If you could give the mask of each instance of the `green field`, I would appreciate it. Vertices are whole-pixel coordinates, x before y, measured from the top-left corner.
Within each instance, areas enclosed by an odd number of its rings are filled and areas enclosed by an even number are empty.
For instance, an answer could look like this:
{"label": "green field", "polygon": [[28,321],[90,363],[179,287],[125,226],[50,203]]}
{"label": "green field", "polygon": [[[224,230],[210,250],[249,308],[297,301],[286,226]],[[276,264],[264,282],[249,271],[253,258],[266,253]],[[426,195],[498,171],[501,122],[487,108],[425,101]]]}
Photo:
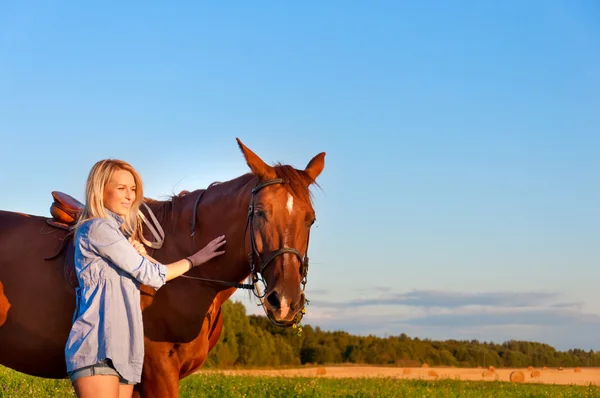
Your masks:
{"label": "green field", "polygon": [[[488,397],[492,398],[513,397],[600,397],[600,386],[568,386],[517,384],[502,382],[473,382],[450,380],[430,381],[386,379],[344,379],[320,378],[229,376],[216,374],[194,375],[181,382],[180,397],[445,397]],[[26,376],[0,366],[0,397],[64,397],[75,396],[68,380],[48,380]]]}

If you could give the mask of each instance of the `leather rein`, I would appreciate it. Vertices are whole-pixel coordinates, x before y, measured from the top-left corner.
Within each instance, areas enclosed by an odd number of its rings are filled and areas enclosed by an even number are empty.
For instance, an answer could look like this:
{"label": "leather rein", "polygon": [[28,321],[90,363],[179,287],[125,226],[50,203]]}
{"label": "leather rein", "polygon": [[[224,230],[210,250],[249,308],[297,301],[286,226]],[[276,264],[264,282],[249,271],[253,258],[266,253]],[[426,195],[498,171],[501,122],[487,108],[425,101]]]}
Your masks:
{"label": "leather rein", "polygon": [[[244,234],[250,229],[250,241],[251,249],[248,255],[250,270],[252,277],[252,284],[247,284],[214,279],[181,275],[186,278],[219,283],[227,286],[250,290],[262,301],[264,294],[260,293],[258,286],[259,281],[266,285],[262,276],[265,269],[275,258],[286,253],[296,255],[301,263],[300,270],[302,287],[303,291],[307,282],[307,277],[309,262],[308,255],[303,255],[297,250],[293,248],[283,247],[271,253],[266,260],[263,260],[257,248],[255,237],[254,223],[253,222],[255,214],[255,195],[262,189],[267,186],[275,184],[285,184],[284,180],[279,178],[264,181],[254,186],[251,192],[251,197]],[[202,197],[206,190],[203,190],[198,196],[195,202],[191,222],[191,228],[190,235],[192,238],[192,248],[194,244],[194,240],[197,208]],[[260,261],[260,268],[256,268],[255,257]],[[212,183],[207,189],[216,184]],[[307,251],[309,242],[307,238]],[[261,276],[258,276],[259,272]]]}

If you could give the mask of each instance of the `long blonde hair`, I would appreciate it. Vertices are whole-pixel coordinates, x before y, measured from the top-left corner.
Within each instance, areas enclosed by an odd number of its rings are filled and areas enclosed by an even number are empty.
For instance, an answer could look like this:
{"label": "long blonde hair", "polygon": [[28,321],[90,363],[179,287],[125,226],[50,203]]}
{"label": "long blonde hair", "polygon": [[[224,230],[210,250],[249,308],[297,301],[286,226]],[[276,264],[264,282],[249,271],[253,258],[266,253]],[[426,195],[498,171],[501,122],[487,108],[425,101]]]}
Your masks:
{"label": "long blonde hair", "polygon": [[133,176],[136,187],[136,197],[130,208],[129,213],[125,215],[123,224],[121,230],[125,233],[135,238],[138,230],[138,210],[143,201],[144,196],[143,189],[143,183],[140,175],[130,164],[124,161],[116,159],[106,159],[97,162],[92,168],[88,176],[85,192],[85,205],[77,224],[76,229],[85,221],[97,217],[108,218],[104,204],[104,189],[116,171],[121,170],[129,171]]}

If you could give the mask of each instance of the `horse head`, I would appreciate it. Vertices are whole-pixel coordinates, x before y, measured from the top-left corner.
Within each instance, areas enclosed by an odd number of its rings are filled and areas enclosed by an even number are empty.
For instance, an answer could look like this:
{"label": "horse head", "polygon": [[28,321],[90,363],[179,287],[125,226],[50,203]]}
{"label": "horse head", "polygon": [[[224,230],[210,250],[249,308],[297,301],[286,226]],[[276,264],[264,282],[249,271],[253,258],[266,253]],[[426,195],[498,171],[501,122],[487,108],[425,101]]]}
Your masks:
{"label": "horse head", "polygon": [[311,160],[303,171],[290,166],[278,164],[273,166],[268,165],[237,138],[238,144],[252,173],[256,178],[248,213],[247,239],[252,281],[257,283],[259,272],[265,285],[264,293],[259,296],[267,316],[277,326],[290,326],[298,322],[302,317],[305,301],[304,290],[308,268],[308,250],[310,230],[316,219],[309,188],[314,184],[324,167],[325,152],[320,153]]}

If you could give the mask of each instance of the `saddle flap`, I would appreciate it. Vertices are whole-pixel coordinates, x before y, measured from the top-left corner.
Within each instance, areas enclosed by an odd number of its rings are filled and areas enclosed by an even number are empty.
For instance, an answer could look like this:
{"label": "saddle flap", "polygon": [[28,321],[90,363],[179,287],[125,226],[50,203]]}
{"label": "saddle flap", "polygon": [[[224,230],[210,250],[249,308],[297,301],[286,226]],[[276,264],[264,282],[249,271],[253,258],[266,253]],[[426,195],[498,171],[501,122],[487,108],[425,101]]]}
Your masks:
{"label": "saddle flap", "polygon": [[74,256],[75,248],[74,241],[73,237],[70,237],[68,242],[66,245],[66,254],[63,268],[64,276],[68,283],[74,288],[80,287],[75,269],[74,260]]}
{"label": "saddle flap", "polygon": [[69,195],[65,193],[58,191],[52,191],[52,195],[56,203],[67,212],[74,212],[76,213],[82,211],[84,206],[81,202]]}
{"label": "saddle flap", "polygon": [[76,222],[77,219],[83,210],[84,205],[76,199],[67,194],[57,191],[52,191],[52,195],[54,200],[50,208],[50,212],[53,218],[60,223],[70,225]]}

